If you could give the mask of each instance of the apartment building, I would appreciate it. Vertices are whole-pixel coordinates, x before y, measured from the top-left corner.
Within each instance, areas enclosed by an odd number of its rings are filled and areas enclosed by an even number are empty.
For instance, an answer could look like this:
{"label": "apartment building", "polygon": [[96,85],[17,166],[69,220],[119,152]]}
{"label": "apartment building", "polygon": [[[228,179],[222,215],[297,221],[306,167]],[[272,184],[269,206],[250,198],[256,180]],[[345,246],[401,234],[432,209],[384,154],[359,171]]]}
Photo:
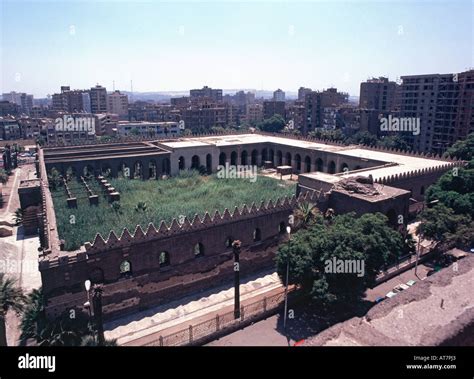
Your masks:
{"label": "apartment building", "polygon": [[124,94],[117,90],[107,95],[107,109],[108,113],[116,114],[121,119],[128,119],[128,95]]}
{"label": "apartment building", "polygon": [[460,138],[464,138],[468,133],[474,131],[473,124],[473,113],[474,69],[460,73],[401,76],[402,82],[399,92],[400,104],[399,117],[405,117],[418,118],[420,122],[420,133],[416,135],[412,133],[405,133],[408,142],[414,150],[423,152],[442,153]]}

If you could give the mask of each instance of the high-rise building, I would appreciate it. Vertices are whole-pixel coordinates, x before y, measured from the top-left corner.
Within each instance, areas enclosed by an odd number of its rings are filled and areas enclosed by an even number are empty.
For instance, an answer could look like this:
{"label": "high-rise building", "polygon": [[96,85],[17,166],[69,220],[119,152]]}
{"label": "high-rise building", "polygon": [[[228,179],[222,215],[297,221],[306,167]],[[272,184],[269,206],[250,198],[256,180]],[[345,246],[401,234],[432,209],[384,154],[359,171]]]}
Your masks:
{"label": "high-rise building", "polygon": [[296,101],[287,107],[286,115],[288,120],[289,125],[291,125],[295,129],[303,129],[306,117],[305,116],[305,106],[304,101]]}
{"label": "high-rise building", "polygon": [[205,86],[201,89],[194,89],[190,90],[190,96],[191,100],[199,98],[205,98],[211,100],[215,102],[221,102],[223,98],[223,93],[222,89],[213,89],[207,86]]}
{"label": "high-rise building", "polygon": [[306,94],[305,99],[305,122],[302,129],[302,132],[305,136],[309,131],[312,131],[318,128],[322,127],[322,119],[321,92],[315,91]]}
{"label": "high-rise building", "polygon": [[397,84],[384,77],[370,79],[360,84],[360,90],[359,107],[364,109],[375,110],[382,112],[392,111],[394,107],[394,101]]}
{"label": "high-rise building", "polygon": [[285,101],[285,92],[280,89],[277,89],[277,90],[273,92],[273,101],[279,101],[277,102]]}
{"label": "high-rise building", "polygon": [[473,107],[474,91],[474,70],[453,74],[436,74],[401,76],[402,82],[399,91],[400,107],[399,116],[403,118],[414,118],[419,119],[420,126],[418,134],[405,132],[407,141],[414,150],[423,152],[442,153],[451,145],[459,139],[474,131]]}
{"label": "high-rise building", "polygon": [[121,91],[115,91],[107,96],[107,101],[108,106],[107,108],[109,113],[116,114],[118,115],[120,119],[128,119],[128,96],[119,92]]}
{"label": "high-rise building", "polygon": [[191,106],[182,110],[182,120],[184,120],[185,128],[197,132],[208,132],[213,127],[225,127],[227,122],[227,108],[222,104],[210,102],[208,103],[200,103],[199,105]]}
{"label": "high-rise building", "polygon": [[89,92],[91,104],[91,113],[95,114],[102,113],[107,113],[107,92],[106,88],[99,85],[95,85],[97,86],[91,88]]}
{"label": "high-rise building", "polygon": [[263,104],[263,115],[264,119],[266,119],[270,118],[274,115],[277,114],[285,118],[285,102],[283,101],[278,101],[272,100],[270,101],[264,101]]}
{"label": "high-rise building", "polygon": [[8,101],[0,101],[0,116],[17,116],[20,112],[20,107],[18,104]]}
{"label": "high-rise building", "polygon": [[20,112],[29,115],[33,106],[33,95],[31,95],[24,93],[19,93],[14,91],[10,91],[12,92],[2,94],[2,99],[18,105],[19,107]]}
{"label": "high-rise building", "polygon": [[71,90],[69,86],[61,86],[61,92],[52,95],[52,109],[55,111],[60,111],[73,113],[78,112],[90,112],[90,103],[89,96],[87,91],[81,90]]}
{"label": "high-rise building", "polygon": [[326,108],[331,107],[338,107],[340,106],[348,103],[348,99],[349,97],[348,93],[343,92],[339,92],[338,93],[337,88],[329,88],[327,89],[322,91],[321,94],[321,103],[322,107]]}
{"label": "high-rise building", "polygon": [[298,101],[305,101],[305,96],[312,91],[310,88],[300,87],[298,90]]}
{"label": "high-rise building", "polygon": [[243,119],[246,123],[251,124],[256,124],[262,121],[263,119],[263,105],[261,104],[256,103],[252,104],[247,104],[246,107],[245,117]]}

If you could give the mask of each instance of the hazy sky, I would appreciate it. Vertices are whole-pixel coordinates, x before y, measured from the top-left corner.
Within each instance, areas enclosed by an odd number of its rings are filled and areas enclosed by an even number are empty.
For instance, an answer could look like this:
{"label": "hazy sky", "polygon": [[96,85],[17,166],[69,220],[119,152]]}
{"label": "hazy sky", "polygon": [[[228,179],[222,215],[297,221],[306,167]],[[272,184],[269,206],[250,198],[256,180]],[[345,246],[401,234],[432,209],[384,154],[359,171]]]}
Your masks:
{"label": "hazy sky", "polygon": [[113,79],[117,89],[130,90],[131,78],[135,92],[185,90],[206,85],[223,89],[245,88],[294,91],[303,86],[319,89],[333,86],[358,96],[360,82],[372,76],[388,76],[392,79],[408,74],[460,72],[473,65],[474,17],[473,2],[456,0],[440,1],[304,1],[267,1],[261,2],[241,1],[193,2],[131,1],[44,1],[0,0],[1,58],[1,92],[18,91],[32,93],[37,97],[58,92],[60,85],[69,85],[73,88],[89,88],[98,83],[112,90]]}

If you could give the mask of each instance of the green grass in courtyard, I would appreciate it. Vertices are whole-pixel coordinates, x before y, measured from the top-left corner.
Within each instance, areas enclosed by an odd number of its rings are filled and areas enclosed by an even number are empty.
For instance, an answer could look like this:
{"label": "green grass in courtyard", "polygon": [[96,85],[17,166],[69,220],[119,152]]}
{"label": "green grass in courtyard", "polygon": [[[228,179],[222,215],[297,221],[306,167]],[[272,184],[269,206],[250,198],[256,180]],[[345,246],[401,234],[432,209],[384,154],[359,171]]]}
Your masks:
{"label": "green grass in courtyard", "polygon": [[[99,206],[90,206],[85,188],[74,179],[68,183],[73,196],[78,198],[78,209],[68,209],[64,188],[60,187],[52,192],[57,220],[59,236],[65,241],[65,249],[70,250],[78,249],[84,242],[92,241],[98,232],[106,239],[111,229],[119,236],[125,226],[132,234],[139,223],[145,230],[151,221],[158,228],[161,220],[165,220],[169,224],[172,219],[184,215],[191,219],[196,214],[203,216],[207,210],[212,216],[216,209],[222,213],[227,207],[232,213],[235,206],[242,207],[245,203],[249,206],[254,202],[259,206],[261,201],[275,200],[280,197],[290,196],[295,193],[296,184],[259,175],[256,181],[252,182],[248,179],[219,179],[216,175],[201,176],[196,172],[183,172],[178,176],[163,180],[154,180],[144,181],[110,177],[109,182],[121,193],[120,210],[115,210],[107,201],[95,179],[89,180],[89,186],[100,197]],[[147,207],[136,207],[141,202],[145,203]]]}

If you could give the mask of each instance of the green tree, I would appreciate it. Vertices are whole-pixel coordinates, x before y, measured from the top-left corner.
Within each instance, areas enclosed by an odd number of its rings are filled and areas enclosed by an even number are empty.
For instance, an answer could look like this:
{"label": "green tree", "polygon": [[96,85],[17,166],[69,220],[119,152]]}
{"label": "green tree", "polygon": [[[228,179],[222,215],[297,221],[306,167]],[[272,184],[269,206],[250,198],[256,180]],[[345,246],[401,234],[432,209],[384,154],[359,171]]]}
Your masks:
{"label": "green tree", "polygon": [[15,279],[7,277],[4,273],[0,273],[0,346],[7,346],[5,318],[8,311],[12,310],[18,313],[22,312],[25,298],[22,291],[20,287],[18,287]]}
{"label": "green tree", "polygon": [[377,136],[367,131],[359,131],[346,141],[352,143],[361,144],[371,146],[376,146],[379,142]]}
{"label": "green tree", "polygon": [[[287,264],[289,261],[289,283],[298,284],[307,295],[315,302],[324,306],[350,304],[361,300],[367,288],[375,283],[376,276],[381,268],[395,261],[406,250],[402,235],[389,226],[387,217],[381,214],[366,214],[358,218],[352,213],[336,216],[330,222],[321,217],[317,217],[315,223],[306,229],[302,229],[293,235],[291,241],[283,245],[279,248],[276,260],[278,274],[284,279]],[[358,261],[364,264],[364,272],[361,277],[356,273],[327,272],[328,262],[334,259],[345,261]]]}
{"label": "green tree", "polygon": [[425,209],[420,216],[421,222],[417,229],[417,233],[434,240],[440,243],[441,250],[446,250],[452,247],[456,246],[461,248],[466,247],[471,247],[474,243],[474,224],[471,217],[466,214],[456,214],[454,210],[441,202],[434,207]]}
{"label": "green tree", "polygon": [[282,116],[278,114],[274,114],[271,118],[263,120],[262,122],[257,125],[258,128],[263,131],[272,133],[276,133],[280,132],[284,129],[285,125],[285,121],[283,117]]}
{"label": "green tree", "polygon": [[52,190],[56,190],[61,184],[61,175],[59,171],[55,168],[52,168],[52,169],[49,175],[48,176],[48,180]]}
{"label": "green tree", "polygon": [[315,220],[318,215],[320,215],[319,211],[315,204],[308,202],[304,202],[299,204],[297,208],[295,209],[294,214],[295,228],[297,229],[310,226]]}
{"label": "green tree", "polygon": [[21,331],[20,341],[25,342],[30,338],[34,338],[37,342],[41,331],[45,329],[47,322],[45,314],[45,307],[46,303],[41,288],[39,289],[35,289],[27,295],[20,325]]}
{"label": "green tree", "polygon": [[403,151],[407,151],[410,150],[410,146],[406,140],[403,136],[396,134],[398,135],[390,135],[382,137],[377,143],[377,145],[383,147],[393,149],[399,149]]}
{"label": "green tree", "polygon": [[[93,347],[94,346],[100,346],[97,339],[94,335],[88,335],[84,337],[83,337],[81,342],[81,346]],[[105,343],[101,346],[118,346],[117,343],[116,339],[110,339],[112,340],[105,339]]]}
{"label": "green tree", "polygon": [[451,158],[456,158],[462,160],[469,161],[473,160],[474,148],[474,133],[470,133],[466,139],[458,141],[449,148],[447,150],[444,155],[444,157]]}
{"label": "green tree", "polygon": [[34,337],[40,346],[80,346],[84,337],[93,334],[93,330],[86,315],[77,310],[74,312],[64,312],[61,316],[54,320],[46,322],[43,328],[39,330],[36,336]]}

